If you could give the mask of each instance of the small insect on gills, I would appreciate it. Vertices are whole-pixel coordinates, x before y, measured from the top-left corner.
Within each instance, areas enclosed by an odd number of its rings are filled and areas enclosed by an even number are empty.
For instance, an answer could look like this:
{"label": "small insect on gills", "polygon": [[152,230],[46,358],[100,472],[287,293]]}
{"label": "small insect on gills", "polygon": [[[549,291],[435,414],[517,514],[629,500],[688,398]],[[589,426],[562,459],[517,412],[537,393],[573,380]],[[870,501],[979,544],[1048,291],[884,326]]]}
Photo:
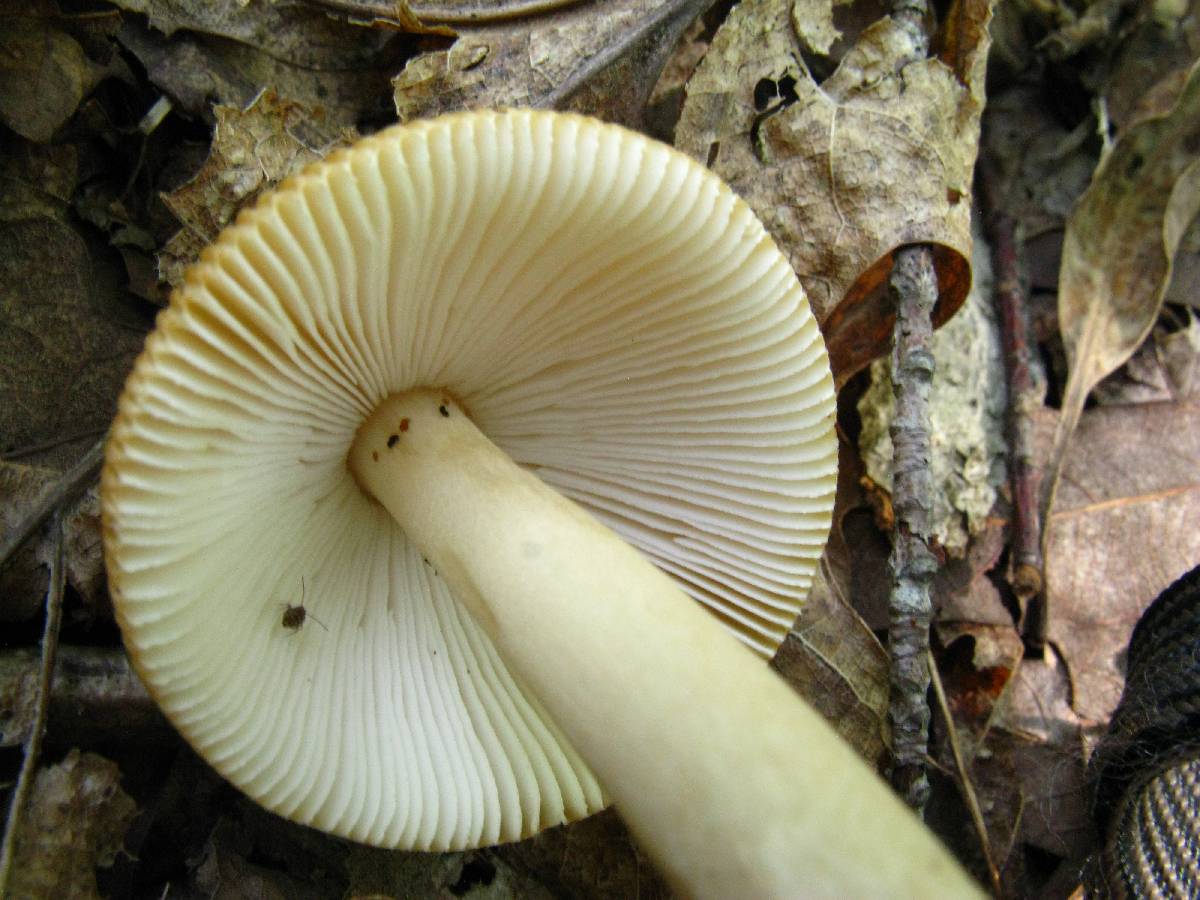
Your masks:
{"label": "small insect on gills", "polygon": [[[302,576],[301,583],[302,590],[300,601],[298,605],[285,604],[281,622],[282,626],[293,634],[297,633],[304,625],[306,621],[310,616],[304,604],[305,592],[305,583]],[[323,629],[327,631],[326,625],[314,615],[310,617]]]}

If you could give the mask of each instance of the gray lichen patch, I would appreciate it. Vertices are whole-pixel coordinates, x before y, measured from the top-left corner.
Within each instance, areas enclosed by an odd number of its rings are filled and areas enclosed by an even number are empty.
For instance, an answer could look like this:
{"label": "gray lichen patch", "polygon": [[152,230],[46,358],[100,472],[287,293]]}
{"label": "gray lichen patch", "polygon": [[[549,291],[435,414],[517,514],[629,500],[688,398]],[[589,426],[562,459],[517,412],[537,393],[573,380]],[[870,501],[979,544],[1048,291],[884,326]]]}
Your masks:
{"label": "gray lichen patch", "polygon": [[[936,365],[931,392],[931,440],[934,493],[931,514],[933,535],[952,556],[963,556],[970,536],[981,531],[1006,475],[1004,434],[1007,396],[998,328],[990,300],[992,280],[987,250],[977,238],[973,262],[975,281],[970,296],[954,318],[932,336]],[[890,358],[884,357],[871,364],[871,384],[857,405],[863,423],[859,446],[867,474],[878,484],[892,490],[892,442],[889,434],[894,408]]]}

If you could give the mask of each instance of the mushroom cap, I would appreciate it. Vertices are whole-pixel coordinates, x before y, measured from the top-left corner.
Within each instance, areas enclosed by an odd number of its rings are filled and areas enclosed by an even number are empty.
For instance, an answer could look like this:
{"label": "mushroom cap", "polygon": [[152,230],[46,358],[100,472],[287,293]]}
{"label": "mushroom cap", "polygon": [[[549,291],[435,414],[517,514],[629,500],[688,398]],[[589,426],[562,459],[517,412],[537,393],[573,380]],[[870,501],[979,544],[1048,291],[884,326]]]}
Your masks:
{"label": "mushroom cap", "polygon": [[[606,802],[598,782],[537,701],[511,675],[488,639],[384,510],[359,489],[345,461],[359,424],[391,393],[422,386],[447,390],[501,449],[633,543],[760,655],[771,655],[795,619],[828,533],[836,471],[832,381],[820,334],[795,274],[747,206],[711,172],[669,147],[619,127],[571,114],[516,110],[459,114],[389,129],[315,164],[262,199],[202,254],[152,333],[121,398],[101,477],[105,544],[111,592],[127,648],[142,678],[175,726],[220,773],[269,810],[362,843],[418,849],[458,849],[513,840],[599,810]],[[291,628],[283,617],[301,598],[309,620]]]}

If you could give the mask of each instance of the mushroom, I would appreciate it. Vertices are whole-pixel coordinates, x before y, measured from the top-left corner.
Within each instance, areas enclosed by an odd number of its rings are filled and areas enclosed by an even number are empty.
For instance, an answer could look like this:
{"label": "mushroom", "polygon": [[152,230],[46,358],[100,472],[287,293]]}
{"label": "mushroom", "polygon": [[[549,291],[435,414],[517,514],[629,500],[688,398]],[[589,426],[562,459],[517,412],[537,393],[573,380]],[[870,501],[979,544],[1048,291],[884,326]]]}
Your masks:
{"label": "mushroom", "polygon": [[[264,806],[294,820],[376,846],[439,850],[507,842],[598,811],[611,800],[677,887],[696,897],[971,893],[971,881],[883,784],[764,663],[793,622],[829,528],[836,466],[832,385],[820,334],[793,272],[746,205],[700,164],[644,136],[579,116],[530,111],[464,113],[387,130],[310,168],[261,201],[203,253],[159,321],[125,389],[106,455],[102,486],[106,557],[117,615],[135,667],[175,726],[220,773]],[[278,611],[298,600],[303,583],[306,607],[328,630],[285,628]]]}

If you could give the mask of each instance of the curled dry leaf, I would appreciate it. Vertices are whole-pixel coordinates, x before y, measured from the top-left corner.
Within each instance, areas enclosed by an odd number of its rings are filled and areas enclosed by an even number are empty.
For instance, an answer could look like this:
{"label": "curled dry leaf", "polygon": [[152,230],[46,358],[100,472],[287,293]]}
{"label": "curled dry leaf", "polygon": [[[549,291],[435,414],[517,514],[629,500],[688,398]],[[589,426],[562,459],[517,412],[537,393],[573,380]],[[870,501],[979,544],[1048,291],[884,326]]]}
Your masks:
{"label": "curled dry leaf", "polygon": [[792,4],[783,0],[748,0],[732,10],[691,82],[675,139],[678,146],[722,175],[754,208],[799,273],[824,331],[836,379],[841,383],[889,346],[892,327],[886,288],[894,249],[917,242],[934,244],[940,297],[934,320],[944,322],[964,300],[970,283],[970,201],[972,172],[978,144],[990,4],[985,0],[955,2],[937,41],[938,57],[903,64],[918,52],[908,31],[889,18],[866,27],[829,77],[819,84],[807,65],[791,21]]}
{"label": "curled dry leaf", "polygon": [[396,108],[401,122],[466,108],[520,106],[571,109],[633,126],[640,126],[643,109],[670,52],[685,29],[709,4],[704,0],[610,0],[555,9],[546,14],[516,20],[458,26],[459,37],[449,49],[427,53],[411,61],[393,82]]}
{"label": "curled dry leaf", "polygon": [[164,246],[159,258],[160,277],[174,285],[179,285],[185,269],[235,216],[238,211],[263,192],[322,156],[337,145],[350,143],[356,136],[351,128],[326,132],[315,127],[310,109],[293,102],[281,101],[273,92],[263,92],[245,109],[216,105],[217,123],[209,156],[201,170],[187,184],[163,197],[165,204],[185,227]]}
{"label": "curled dry leaf", "polygon": [[42,769],[37,776],[17,832],[9,884],[9,897],[50,897],[77,900],[100,897],[94,869],[110,866],[123,846],[125,834],[137,809],[134,802],[120,787],[120,772],[116,764],[98,755],[72,750],[61,763]]}
{"label": "curled dry leaf", "polygon": [[[1200,406],[1195,401],[1096,408],[1085,413],[1065,463],[1058,501],[1046,528],[1050,553],[1046,576],[1050,606],[1049,637],[1061,651],[1071,679],[1073,708],[1085,721],[1104,722],[1116,706],[1123,686],[1123,654],[1134,625],[1146,606],[1169,584],[1200,561],[1200,476]],[[1047,415],[1039,424],[1040,443],[1045,447],[1053,424]]]}
{"label": "curled dry leaf", "polygon": [[1152,328],[1171,277],[1173,255],[1186,229],[1200,207],[1200,62],[1193,66],[1174,103],[1163,112],[1130,126],[1103,160],[1068,223],[1060,272],[1058,301],[1060,326],[1070,368],[1050,461],[1046,510],[1050,510],[1068,446],[1090,391],[1104,377],[1131,356]]}

